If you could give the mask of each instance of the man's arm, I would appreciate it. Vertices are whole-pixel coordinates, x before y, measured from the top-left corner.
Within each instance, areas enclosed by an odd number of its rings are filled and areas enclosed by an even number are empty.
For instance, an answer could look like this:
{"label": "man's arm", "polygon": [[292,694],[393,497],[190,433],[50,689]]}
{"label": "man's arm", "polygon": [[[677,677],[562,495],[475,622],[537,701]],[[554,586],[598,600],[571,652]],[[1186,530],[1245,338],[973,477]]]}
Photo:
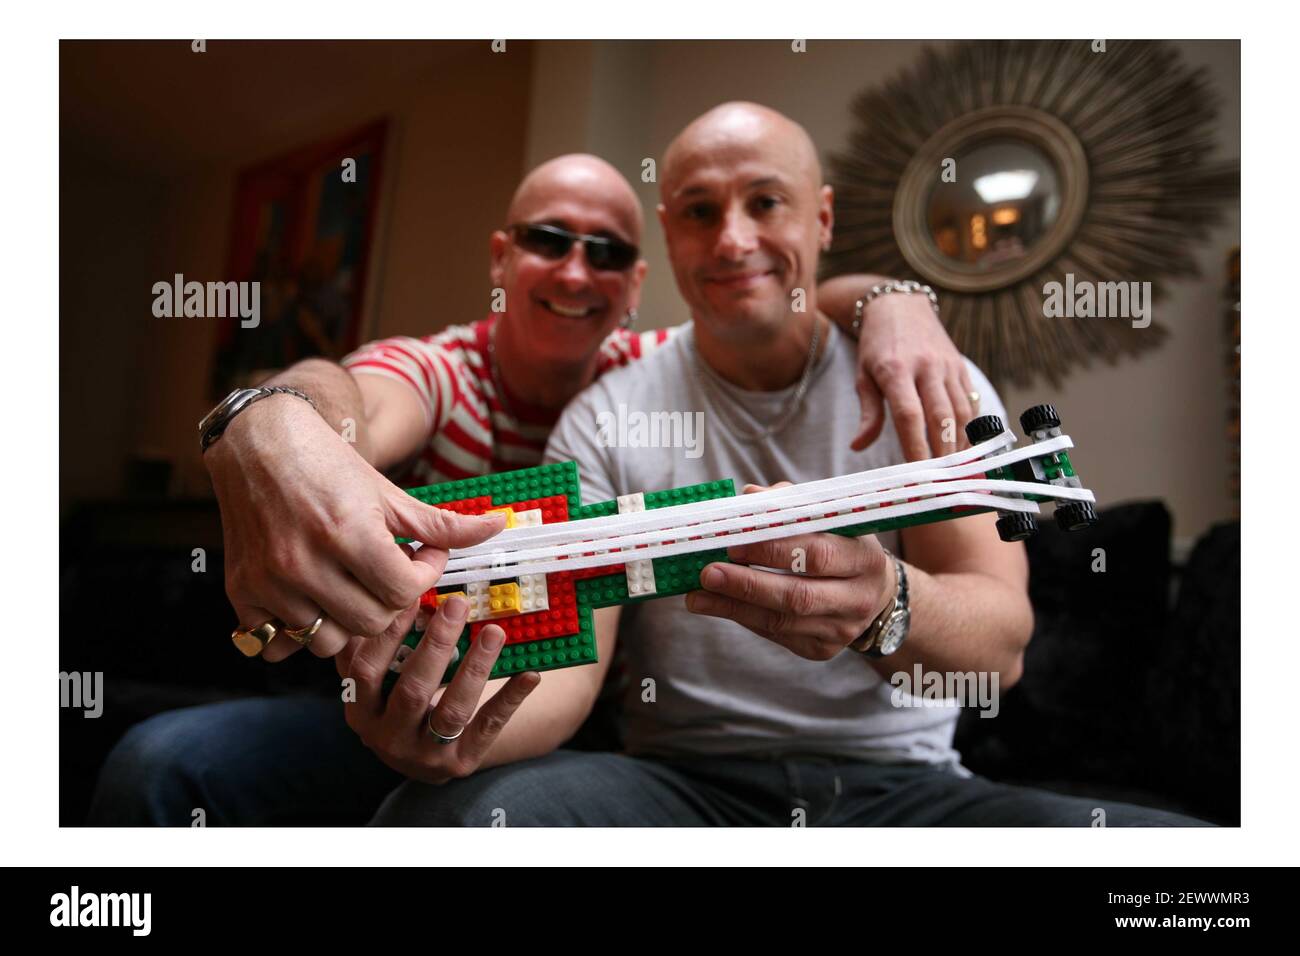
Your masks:
{"label": "man's arm", "polygon": [[884,425],[884,399],[888,402],[905,456],[912,461],[951,453],[964,445],[964,425],[979,413],[978,402],[971,402],[972,389],[965,362],[951,341],[928,300],[923,296],[894,293],[877,297],[866,308],[859,334],[853,331],[856,301],[866,295],[872,286],[889,281],[887,277],[861,273],[828,279],[817,287],[817,306],[850,335],[857,334],[860,366],[856,386],[862,413],[860,429],[850,447],[860,451],[876,441]]}
{"label": "man's arm", "polygon": [[897,652],[886,658],[872,659],[873,665],[884,677],[920,663],[925,671],[952,672],[977,671],[1000,673],[1000,687],[1007,689],[1021,676],[1024,652],[1033,631],[1033,612],[1028,596],[1028,564],[1024,544],[1001,542],[996,531],[996,515],[988,514],[904,529],[901,533],[903,557],[907,566],[911,619],[909,635]]}
{"label": "man's arm", "polygon": [[[307,360],[274,377],[269,384],[290,385],[313,397],[318,410],[292,395],[276,395],[258,401],[239,414],[204,455],[223,518],[226,591],[243,628],[275,618],[294,628],[325,618],[309,648],[319,656],[332,656],[354,635],[374,636],[410,623],[418,596],[434,586],[446,561],[446,550],[483,541],[502,528],[501,517],[469,518],[423,504],[400,490],[376,470],[408,457],[419,444],[428,420],[412,389],[374,375],[355,375],[325,360]],[[282,660],[301,646],[287,637],[276,637],[262,652],[267,661]],[[394,536],[410,537],[427,545],[415,556],[394,542]]]}

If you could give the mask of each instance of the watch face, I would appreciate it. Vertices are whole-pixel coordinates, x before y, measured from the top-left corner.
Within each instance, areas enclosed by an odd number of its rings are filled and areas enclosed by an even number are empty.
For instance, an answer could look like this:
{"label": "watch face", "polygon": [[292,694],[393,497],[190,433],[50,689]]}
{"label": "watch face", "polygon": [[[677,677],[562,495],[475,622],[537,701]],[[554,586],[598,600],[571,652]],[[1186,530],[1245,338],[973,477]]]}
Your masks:
{"label": "watch face", "polygon": [[241,388],[233,391],[228,395],[209,412],[199,424],[200,434],[204,433],[213,423],[226,416],[231,412],[236,404],[245,402],[250,395],[257,393],[256,389]]}
{"label": "watch face", "polygon": [[907,635],[910,621],[910,611],[906,609],[899,609],[893,614],[880,637],[877,645],[881,654],[886,655],[890,654],[897,650]]}

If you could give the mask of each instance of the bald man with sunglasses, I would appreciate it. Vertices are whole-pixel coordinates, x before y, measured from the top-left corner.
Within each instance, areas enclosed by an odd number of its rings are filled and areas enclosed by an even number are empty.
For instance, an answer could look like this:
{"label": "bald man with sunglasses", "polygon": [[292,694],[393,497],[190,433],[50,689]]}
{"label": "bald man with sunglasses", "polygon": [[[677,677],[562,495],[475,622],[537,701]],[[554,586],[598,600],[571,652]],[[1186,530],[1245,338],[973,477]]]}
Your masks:
{"label": "bald man with sunglasses", "polygon": [[[466,518],[419,503],[394,484],[419,485],[537,465],[563,406],[606,372],[639,360],[665,344],[669,330],[634,331],[647,266],[639,251],[645,215],[634,192],[620,172],[594,156],[569,155],[544,163],[524,178],[490,243],[493,310],[486,318],[421,337],[400,336],[367,344],[339,363],[307,359],[269,380],[257,396],[233,396],[205,420],[204,456],[224,519],[227,592],[238,616],[237,644],[275,663],[305,647],[318,657],[337,655],[354,636],[391,639],[412,627],[418,598],[439,577],[449,548],[468,546],[501,530],[499,518]],[[499,730],[539,682],[537,674],[518,675],[480,709],[486,675],[505,635],[488,625],[431,719],[466,732],[434,762],[400,756],[408,721],[401,708],[427,709],[429,697],[347,710],[355,735],[341,724],[337,699],[239,701],[164,714],[134,728],[110,757],[91,812],[97,824],[189,824],[198,763],[203,772],[209,823],[275,823],[284,816],[321,821],[352,808],[363,817],[403,775],[432,780],[464,775],[478,765]],[[946,452],[942,434],[958,434],[972,412],[965,366],[924,297],[887,295],[873,301],[862,316],[857,397],[863,416],[852,446],[867,447],[880,432],[885,418],[881,395],[887,396],[904,446],[913,459]],[[820,294],[821,307],[846,328],[855,325],[854,301],[882,277],[834,279]],[[245,743],[253,736],[293,741],[294,756],[259,749],[255,768]],[[455,598],[443,610],[452,619],[468,610]],[[419,551],[393,543],[395,535],[424,542]],[[389,771],[360,745],[358,737],[387,760]],[[467,729],[455,715],[478,712]]]}

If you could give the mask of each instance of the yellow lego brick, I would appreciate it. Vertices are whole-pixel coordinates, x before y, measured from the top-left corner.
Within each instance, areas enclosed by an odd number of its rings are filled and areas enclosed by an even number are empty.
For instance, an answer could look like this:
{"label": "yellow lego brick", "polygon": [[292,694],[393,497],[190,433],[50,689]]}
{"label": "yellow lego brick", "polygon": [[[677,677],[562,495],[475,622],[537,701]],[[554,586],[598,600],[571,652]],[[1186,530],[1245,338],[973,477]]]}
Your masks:
{"label": "yellow lego brick", "polygon": [[467,594],[463,591],[451,591],[453,592],[440,593],[436,594],[435,597],[437,606],[440,607],[452,596],[459,596],[467,599]]}
{"label": "yellow lego brick", "polygon": [[488,614],[493,617],[517,614],[521,612],[521,600],[518,583],[509,583],[490,586],[488,593]]}
{"label": "yellow lego brick", "polygon": [[504,513],[506,517],[506,528],[508,529],[516,527],[516,518],[514,510],[509,507],[503,507],[486,510],[485,514]]}

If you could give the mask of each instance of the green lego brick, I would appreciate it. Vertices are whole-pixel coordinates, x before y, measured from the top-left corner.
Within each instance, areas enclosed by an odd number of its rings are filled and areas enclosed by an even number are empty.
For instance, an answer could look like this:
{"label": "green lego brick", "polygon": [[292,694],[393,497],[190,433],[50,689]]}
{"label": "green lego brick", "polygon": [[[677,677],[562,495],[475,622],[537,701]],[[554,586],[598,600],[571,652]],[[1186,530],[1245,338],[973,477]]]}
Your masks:
{"label": "green lego brick", "polygon": [[1062,477],[1076,477],[1075,472],[1067,452],[1063,450],[1053,455],[1040,459],[1044,472],[1045,478],[1049,481]]}
{"label": "green lego brick", "polygon": [[441,504],[452,501],[487,496],[491,498],[494,506],[503,506],[514,502],[561,495],[566,497],[571,512],[580,506],[579,481],[576,462],[569,461],[470,478],[421,487],[406,489],[407,493],[428,504]]}
{"label": "green lego brick", "polygon": [[[591,608],[578,606],[579,632],[575,635],[532,642],[509,644],[503,647],[490,675],[493,679],[527,671],[546,671],[593,663],[598,659]],[[449,671],[448,680],[453,675]]]}
{"label": "green lego brick", "polygon": [[701,501],[735,496],[734,483],[730,478],[673,489],[645,493],[644,497],[646,510],[650,510]]}
{"label": "green lego brick", "polygon": [[993,509],[981,508],[964,508],[960,510],[948,508],[916,515],[906,516],[849,526],[832,530],[831,533],[843,536],[856,537],[890,531],[988,512]]}
{"label": "green lego brick", "polygon": [[658,558],[652,560],[655,576],[656,595],[647,596],[647,598],[660,597],[686,593],[700,588],[700,574],[704,567],[713,562],[724,562],[729,560],[726,549],[721,548],[682,555]]}
{"label": "green lego brick", "polygon": [[[546,671],[596,662],[598,658],[590,607],[578,607],[579,631],[575,635],[507,645],[503,647],[488,679],[506,677],[526,671]],[[471,642],[468,626],[458,642],[458,658],[448,666],[442,680],[443,685],[452,680],[469,650]],[[413,630],[402,642],[412,649],[417,647],[423,635]],[[386,696],[400,675],[390,672],[385,677],[382,690]]]}
{"label": "green lego brick", "polygon": [[618,513],[617,500],[611,500],[586,505],[570,511],[570,520],[577,520],[610,516]]}
{"label": "green lego brick", "polygon": [[629,602],[626,577],[622,571],[589,578],[575,580],[575,599],[580,611],[584,608],[598,608],[622,604]]}

